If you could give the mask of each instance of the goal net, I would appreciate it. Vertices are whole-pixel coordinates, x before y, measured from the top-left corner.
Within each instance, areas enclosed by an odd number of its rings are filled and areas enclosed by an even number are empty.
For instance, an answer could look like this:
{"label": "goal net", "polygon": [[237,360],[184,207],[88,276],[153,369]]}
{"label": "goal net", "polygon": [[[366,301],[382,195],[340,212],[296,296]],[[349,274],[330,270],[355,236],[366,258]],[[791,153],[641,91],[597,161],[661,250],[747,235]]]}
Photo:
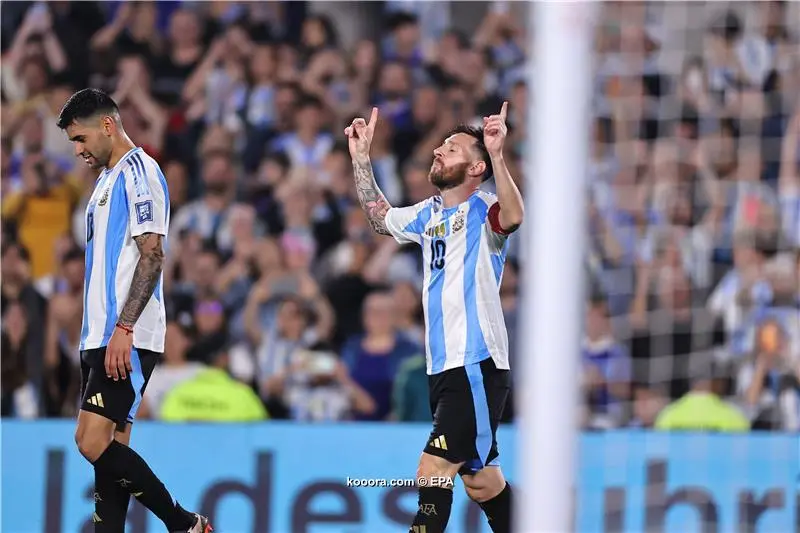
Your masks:
{"label": "goal net", "polygon": [[604,4],[596,32],[596,65],[590,171],[590,211],[589,282],[582,353],[583,436],[576,531],[796,531],[800,525],[800,498],[797,488],[800,460],[800,284],[800,6],[797,2],[617,2]]}

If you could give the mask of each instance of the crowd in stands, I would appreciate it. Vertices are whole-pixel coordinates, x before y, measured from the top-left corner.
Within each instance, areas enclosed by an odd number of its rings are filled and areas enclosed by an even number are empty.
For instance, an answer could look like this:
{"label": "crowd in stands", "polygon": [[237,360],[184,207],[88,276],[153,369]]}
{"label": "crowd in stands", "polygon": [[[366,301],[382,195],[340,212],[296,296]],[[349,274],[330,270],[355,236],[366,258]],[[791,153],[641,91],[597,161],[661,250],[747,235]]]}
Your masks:
{"label": "crowd in stands", "polygon": [[[26,418],[75,416],[78,406],[83,277],[84,210],[96,178],[54,123],[62,105],[73,91],[89,86],[107,91],[118,102],[127,134],[160,163],[170,188],[171,218],[164,283],[168,320],[166,352],[149,384],[139,416],[165,420],[430,420],[425,369],[421,251],[372,233],[356,199],[343,127],[376,104],[382,110],[371,153],[377,181],[392,205],[409,205],[437,193],[426,179],[433,151],[449,128],[498,112],[504,99],[510,102],[506,159],[522,191],[529,90],[525,76],[526,31],[511,14],[489,10],[473,34],[437,27],[420,14],[383,4],[380,38],[341,46],[336,25],[301,2],[238,3],[28,2],[4,6],[2,90],[2,415]],[[606,2],[597,35],[593,132],[587,181],[589,232],[585,332],[581,356],[585,428],[654,427],[667,428],[800,430],[800,47],[786,23],[786,2],[764,1],[751,9],[759,24],[723,11],[708,21],[700,50],[683,50],[677,70],[663,30],[644,3]],[[500,291],[514,362],[531,355],[517,350],[521,230],[513,235]],[[514,417],[513,394],[505,419]]]}

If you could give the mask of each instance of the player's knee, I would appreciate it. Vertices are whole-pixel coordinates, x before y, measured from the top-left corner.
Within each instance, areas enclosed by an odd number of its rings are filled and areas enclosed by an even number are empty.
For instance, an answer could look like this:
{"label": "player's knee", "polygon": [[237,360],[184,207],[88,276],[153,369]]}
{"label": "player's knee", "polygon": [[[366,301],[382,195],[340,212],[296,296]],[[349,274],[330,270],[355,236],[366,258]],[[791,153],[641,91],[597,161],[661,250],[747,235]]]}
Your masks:
{"label": "player's knee", "polygon": [[75,442],[79,451],[88,461],[92,462],[96,461],[109,445],[111,439],[111,435],[104,435],[98,432],[89,431],[79,426],[75,434]]}
{"label": "player's knee", "polygon": [[481,503],[489,500],[497,494],[492,494],[492,491],[486,487],[482,486],[477,486],[473,487],[465,484],[465,489],[466,493],[469,498],[477,503]]}
{"label": "player's knee", "polygon": [[504,489],[506,482],[499,468],[490,468],[486,467],[473,475],[465,475],[461,477],[464,484],[465,490],[469,498],[478,503],[482,503],[491,499],[498,495]]}

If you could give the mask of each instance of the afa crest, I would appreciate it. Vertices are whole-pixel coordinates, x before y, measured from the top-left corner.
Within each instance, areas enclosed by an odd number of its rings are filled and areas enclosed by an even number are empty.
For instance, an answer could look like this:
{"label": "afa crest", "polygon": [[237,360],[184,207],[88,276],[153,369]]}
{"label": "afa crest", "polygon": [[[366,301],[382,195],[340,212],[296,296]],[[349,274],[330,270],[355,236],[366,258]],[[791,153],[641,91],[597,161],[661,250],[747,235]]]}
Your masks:
{"label": "afa crest", "polygon": [[463,211],[457,212],[457,213],[452,226],[452,232],[455,233],[459,231],[464,228],[465,222],[465,215]]}
{"label": "afa crest", "polygon": [[110,194],[110,187],[106,187],[101,198],[100,199],[98,203],[99,206],[105,206],[108,201]]}

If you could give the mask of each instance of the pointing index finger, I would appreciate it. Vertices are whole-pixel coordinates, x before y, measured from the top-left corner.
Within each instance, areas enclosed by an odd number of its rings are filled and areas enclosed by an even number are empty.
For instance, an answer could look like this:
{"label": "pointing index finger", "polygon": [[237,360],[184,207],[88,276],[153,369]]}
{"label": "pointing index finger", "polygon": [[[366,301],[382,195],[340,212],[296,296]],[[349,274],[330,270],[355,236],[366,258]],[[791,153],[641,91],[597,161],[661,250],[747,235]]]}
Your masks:
{"label": "pointing index finger", "polygon": [[378,109],[377,107],[373,107],[368,125],[369,128],[374,128],[377,121],[378,115]]}
{"label": "pointing index finger", "polygon": [[504,101],[501,108],[500,114],[500,118],[504,121],[506,120],[507,116],[508,102]]}

